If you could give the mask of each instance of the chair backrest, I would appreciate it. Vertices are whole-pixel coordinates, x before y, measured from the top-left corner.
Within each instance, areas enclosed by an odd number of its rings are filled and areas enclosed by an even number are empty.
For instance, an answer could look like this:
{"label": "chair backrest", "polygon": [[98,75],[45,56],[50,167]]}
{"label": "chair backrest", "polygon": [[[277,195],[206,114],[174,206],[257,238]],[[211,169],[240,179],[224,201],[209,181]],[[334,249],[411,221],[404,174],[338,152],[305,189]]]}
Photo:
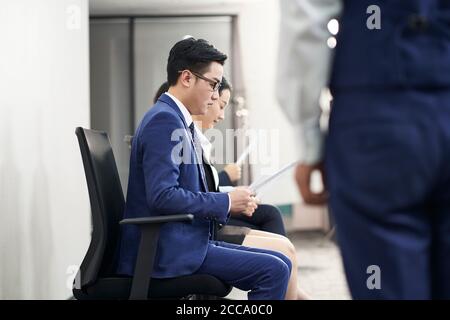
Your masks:
{"label": "chair backrest", "polygon": [[87,183],[91,207],[92,219],[92,236],[90,246],[80,267],[77,281],[82,288],[95,282],[98,278],[115,274],[115,267],[117,247],[119,240],[119,222],[122,218],[125,203],[124,197],[116,164],[111,145],[107,133],[78,127],[76,132],[81,152]]}

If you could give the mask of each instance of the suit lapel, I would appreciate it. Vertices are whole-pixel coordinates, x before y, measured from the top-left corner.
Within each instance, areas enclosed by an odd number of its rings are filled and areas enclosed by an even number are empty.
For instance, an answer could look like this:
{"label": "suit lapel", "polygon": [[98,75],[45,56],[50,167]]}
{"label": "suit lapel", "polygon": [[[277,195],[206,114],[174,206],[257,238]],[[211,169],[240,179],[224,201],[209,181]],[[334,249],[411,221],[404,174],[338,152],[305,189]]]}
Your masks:
{"label": "suit lapel", "polygon": [[[181,111],[174,101],[168,96],[166,94],[162,94],[159,98],[158,101],[164,102],[166,104],[176,112],[182,121],[184,125],[185,132],[189,135],[190,131],[187,124],[185,119]],[[200,167],[201,163],[198,162],[200,161],[196,161],[199,175],[204,191],[207,192],[209,190],[206,184],[206,183],[202,177],[202,172],[203,168]],[[194,157],[196,157],[195,146],[192,139],[190,139],[191,141],[191,149],[192,147]]]}

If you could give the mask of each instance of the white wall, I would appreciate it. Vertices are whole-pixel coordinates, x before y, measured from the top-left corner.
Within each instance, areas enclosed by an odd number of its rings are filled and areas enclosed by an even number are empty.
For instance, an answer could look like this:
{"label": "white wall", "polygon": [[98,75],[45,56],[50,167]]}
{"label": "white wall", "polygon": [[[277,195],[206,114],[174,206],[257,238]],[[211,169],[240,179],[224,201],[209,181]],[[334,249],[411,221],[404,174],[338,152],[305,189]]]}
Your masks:
{"label": "white wall", "polygon": [[0,13],[0,236],[0,299],[66,299],[72,292],[66,287],[68,266],[80,264],[90,239],[90,210],[81,158],[74,131],[76,126],[89,127],[88,19],[88,0],[11,0],[2,2]]}
{"label": "white wall", "polygon": [[[285,116],[276,100],[275,91],[275,79],[277,64],[277,54],[279,42],[279,4],[277,0],[262,0],[246,3],[245,1],[240,11],[240,23],[242,54],[245,81],[247,90],[247,105],[249,109],[249,123],[251,128],[257,130],[268,130],[270,137],[267,141],[259,141],[258,149],[269,156],[258,163],[253,165],[253,176],[256,180],[260,176],[267,175],[289,163],[298,159],[299,155],[294,129]],[[299,202],[300,198],[293,177],[293,168],[276,180],[269,186],[261,191],[260,197],[262,201],[275,204],[285,204]],[[265,153],[265,148],[270,152]]]}

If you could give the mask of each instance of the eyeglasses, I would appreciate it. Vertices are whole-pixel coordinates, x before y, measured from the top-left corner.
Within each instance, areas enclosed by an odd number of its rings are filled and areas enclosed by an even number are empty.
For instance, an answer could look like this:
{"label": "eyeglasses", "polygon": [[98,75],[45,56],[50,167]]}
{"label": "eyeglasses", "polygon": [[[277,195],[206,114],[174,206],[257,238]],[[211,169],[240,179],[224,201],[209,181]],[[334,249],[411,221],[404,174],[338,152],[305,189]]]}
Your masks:
{"label": "eyeglasses", "polygon": [[[214,80],[206,77],[194,71],[190,70],[189,70],[192,74],[201,79],[207,81],[210,85],[211,88],[213,92],[218,91],[221,85],[221,82],[219,81]],[[180,74],[183,71],[179,71]]]}

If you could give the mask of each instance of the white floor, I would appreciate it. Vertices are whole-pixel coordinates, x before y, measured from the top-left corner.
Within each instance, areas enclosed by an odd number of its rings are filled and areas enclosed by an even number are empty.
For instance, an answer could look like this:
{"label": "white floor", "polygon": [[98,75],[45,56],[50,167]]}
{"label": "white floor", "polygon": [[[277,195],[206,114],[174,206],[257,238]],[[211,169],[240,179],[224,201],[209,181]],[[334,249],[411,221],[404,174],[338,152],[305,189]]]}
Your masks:
{"label": "white floor", "polygon": [[[296,232],[288,235],[295,246],[297,250],[297,256],[299,264],[299,286],[305,290],[313,299],[322,300],[333,300],[350,299],[350,295],[348,290],[342,265],[341,257],[337,246],[321,232]],[[227,298],[232,299],[239,299],[243,300],[247,299],[246,292],[234,288]]]}

